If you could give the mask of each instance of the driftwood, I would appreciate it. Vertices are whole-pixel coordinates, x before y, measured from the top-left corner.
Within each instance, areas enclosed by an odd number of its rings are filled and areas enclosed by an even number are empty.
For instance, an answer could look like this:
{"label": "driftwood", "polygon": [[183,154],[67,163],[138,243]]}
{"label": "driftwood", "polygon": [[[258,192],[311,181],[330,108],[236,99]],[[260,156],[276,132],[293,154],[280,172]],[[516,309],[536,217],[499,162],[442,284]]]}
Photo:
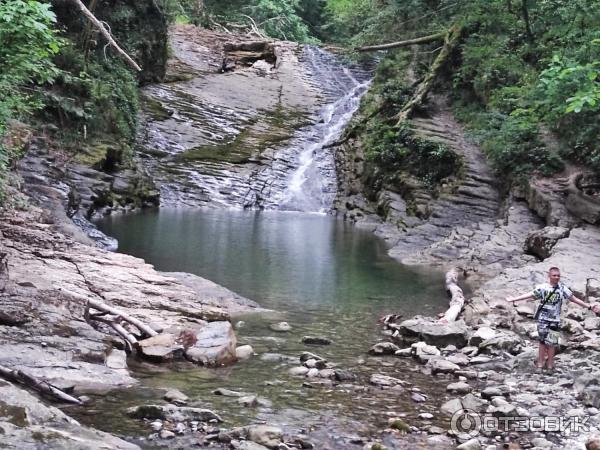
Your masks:
{"label": "driftwood", "polygon": [[71,0],[98,30],[104,37],[108,42],[111,47],[133,68],[137,71],[142,71],[141,67],[119,46],[106,28],[103,23],[98,20],[94,15],[85,5],[81,0]]}
{"label": "driftwood", "polygon": [[95,320],[100,322],[105,323],[111,327],[124,341],[127,348],[128,353],[133,353],[139,346],[137,338],[123,327],[120,323],[121,321],[121,316],[107,317],[103,317],[109,313],[105,312],[92,314],[86,313],[86,320]]}
{"label": "driftwood", "polygon": [[441,322],[446,323],[455,321],[462,310],[465,301],[463,291],[458,285],[458,270],[454,268],[446,272],[445,279],[446,289],[451,297],[449,304],[449,308],[439,320]]}
{"label": "driftwood", "polygon": [[414,109],[423,103],[427,94],[430,90],[441,69],[444,65],[449,56],[458,43],[461,35],[461,28],[455,25],[445,34],[444,43],[441,51],[433,62],[429,71],[423,80],[418,84],[412,97],[403,107],[401,111],[396,116],[398,126],[408,119]]}
{"label": "driftwood", "polygon": [[48,396],[60,401],[81,405],[82,401],[74,397],[57,388],[46,381],[38,379],[20,370],[13,370],[0,365],[0,375],[4,378],[29,387],[44,395]]}
{"label": "driftwood", "polygon": [[158,333],[147,325],[135,318],[116,308],[109,306],[104,303],[97,300],[89,299],[88,306],[97,310],[118,316],[125,321],[130,323],[135,326],[141,331],[147,335],[151,337],[156,336]]}
{"label": "driftwood", "polygon": [[369,46],[358,47],[354,49],[359,52],[375,51],[380,50],[384,50],[402,47],[405,46],[416,45],[428,43],[439,40],[444,39],[448,32],[441,32],[435,34],[413,39],[395,42],[384,44]]}

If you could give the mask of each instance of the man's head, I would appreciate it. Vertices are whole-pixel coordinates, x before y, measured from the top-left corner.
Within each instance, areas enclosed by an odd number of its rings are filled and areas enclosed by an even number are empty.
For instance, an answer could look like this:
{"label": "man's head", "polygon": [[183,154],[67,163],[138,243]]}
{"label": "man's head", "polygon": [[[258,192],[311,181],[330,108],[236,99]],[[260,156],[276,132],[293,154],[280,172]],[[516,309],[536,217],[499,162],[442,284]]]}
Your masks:
{"label": "man's head", "polygon": [[552,286],[555,286],[560,280],[560,272],[559,268],[555,267],[551,267],[548,272],[549,281]]}

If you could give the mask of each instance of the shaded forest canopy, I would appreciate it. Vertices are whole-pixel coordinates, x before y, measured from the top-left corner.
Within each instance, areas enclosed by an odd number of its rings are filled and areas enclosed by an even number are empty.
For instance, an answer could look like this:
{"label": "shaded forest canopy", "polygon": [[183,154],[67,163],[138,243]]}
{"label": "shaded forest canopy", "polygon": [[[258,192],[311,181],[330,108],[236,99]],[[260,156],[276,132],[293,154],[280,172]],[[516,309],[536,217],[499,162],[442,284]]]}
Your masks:
{"label": "shaded forest canopy", "polygon": [[[432,89],[448,95],[456,114],[482,146],[497,172],[509,181],[540,173],[548,175],[560,170],[568,160],[600,174],[600,120],[600,3],[593,0],[268,0],[233,0],[227,3],[214,0],[85,0],[85,4],[98,18],[108,24],[117,41],[144,70],[137,75],[111,49],[70,0],[37,1],[29,0],[6,0],[0,3],[0,90],[7,94],[0,98],[0,184],[5,183],[10,168],[24,149],[20,140],[21,122],[40,127],[51,122],[58,125],[54,135],[62,145],[76,153],[86,152],[80,136],[86,135],[85,147],[101,142],[110,148],[116,164],[127,165],[135,135],[139,84],[162,79],[167,53],[167,26],[173,22],[188,22],[222,31],[233,31],[309,43],[327,43],[346,48],[350,57],[361,57],[352,49],[445,34],[452,26],[460,30],[460,39],[435,73]],[[419,155],[424,155],[423,163],[442,168],[449,155],[441,149],[407,145],[412,140],[397,119],[443,49],[443,42],[433,39],[420,44],[376,53],[381,59],[370,94],[364,99],[360,114],[364,123],[352,127],[351,133],[363,133],[372,163],[394,167],[409,164],[419,170]],[[427,173],[423,176],[433,180],[442,173]]]}

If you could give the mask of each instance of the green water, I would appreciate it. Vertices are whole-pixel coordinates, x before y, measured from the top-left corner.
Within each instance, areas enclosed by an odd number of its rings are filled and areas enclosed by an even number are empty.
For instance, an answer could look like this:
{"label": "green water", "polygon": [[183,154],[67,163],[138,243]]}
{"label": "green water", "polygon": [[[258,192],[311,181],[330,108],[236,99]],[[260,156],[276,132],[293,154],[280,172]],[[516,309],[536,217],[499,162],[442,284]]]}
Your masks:
{"label": "green water", "polygon": [[[407,268],[388,257],[384,243],[367,232],[325,215],[263,211],[162,209],[158,212],[110,217],[97,223],[103,231],[119,240],[119,251],[141,257],[161,271],[187,271],[212,280],[275,311],[271,313],[235,318],[245,323],[236,332],[240,344],[251,343],[258,356],[223,369],[211,370],[183,365],[159,369],[148,364],[132,364],[135,375],[143,379],[141,386],[119,400],[120,405],[137,404],[160,398],[159,388],[176,387],[191,397],[193,405],[214,409],[231,425],[263,420],[288,426],[304,426],[322,415],[359,422],[367,428],[381,425],[390,414],[403,413],[410,417],[424,411],[433,411],[443,396],[445,384],[436,383],[420,372],[419,366],[410,359],[392,358],[384,360],[367,356],[367,350],[383,336],[376,320],[384,313],[401,313],[408,318],[415,314],[434,315],[447,307],[442,273]],[[341,368],[351,370],[360,377],[354,387],[303,386],[304,379],[287,376],[287,370],[298,363],[264,360],[261,355],[274,353],[295,357],[307,350],[321,355]],[[406,379],[424,391],[440,398],[424,407],[413,403],[409,393],[392,393],[368,387],[368,377],[375,372]],[[217,396],[211,393],[217,386],[254,394],[273,402],[271,407],[240,408],[235,398]],[[112,417],[109,429],[127,434],[137,433],[133,422]],[[332,340],[332,345],[319,347],[303,345],[300,338],[306,335],[324,336]],[[269,330],[269,324],[286,320],[292,327],[292,332],[280,333]],[[111,406],[99,403],[92,413],[96,422]]]}

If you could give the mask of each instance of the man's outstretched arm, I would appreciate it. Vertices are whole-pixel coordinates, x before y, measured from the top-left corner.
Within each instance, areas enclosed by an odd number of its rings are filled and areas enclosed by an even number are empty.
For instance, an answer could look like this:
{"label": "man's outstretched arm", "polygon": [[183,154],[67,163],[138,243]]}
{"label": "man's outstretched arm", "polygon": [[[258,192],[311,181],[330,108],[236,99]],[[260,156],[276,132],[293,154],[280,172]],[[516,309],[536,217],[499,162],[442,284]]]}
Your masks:
{"label": "man's outstretched arm", "polygon": [[574,295],[572,295],[568,300],[580,306],[590,310],[594,312],[596,314],[600,313],[600,305],[597,304],[593,305],[586,303]]}
{"label": "man's outstretched arm", "polygon": [[526,301],[535,300],[535,298],[533,292],[529,292],[520,296],[514,297],[507,297],[505,301],[513,303],[520,301]]}

